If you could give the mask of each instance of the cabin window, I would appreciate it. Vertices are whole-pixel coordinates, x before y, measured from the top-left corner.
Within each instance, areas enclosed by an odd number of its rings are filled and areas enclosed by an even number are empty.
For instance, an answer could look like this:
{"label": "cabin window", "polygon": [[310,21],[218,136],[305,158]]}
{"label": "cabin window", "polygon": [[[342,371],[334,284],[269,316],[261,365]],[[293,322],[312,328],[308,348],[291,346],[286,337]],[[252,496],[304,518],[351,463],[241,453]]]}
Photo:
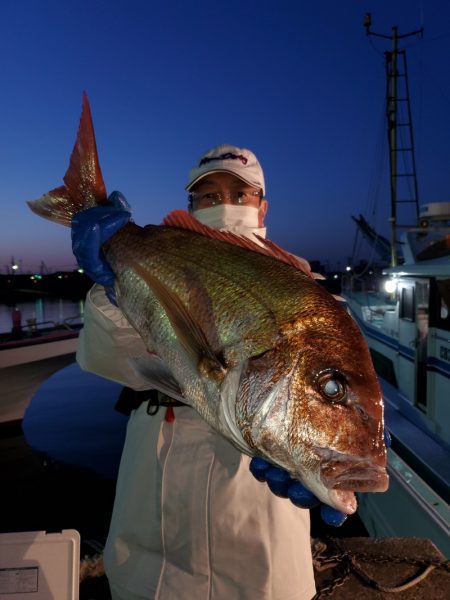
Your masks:
{"label": "cabin window", "polygon": [[400,318],[411,321],[414,321],[415,316],[414,293],[414,288],[411,286],[401,288],[400,295]]}
{"label": "cabin window", "polygon": [[[426,341],[429,325],[429,304],[430,286],[428,281],[416,281],[415,300],[417,310],[416,313],[416,322],[420,340]],[[424,349],[424,359],[426,362],[426,346]]]}
{"label": "cabin window", "polygon": [[445,330],[450,331],[450,279],[442,280],[436,282],[437,291],[436,296],[436,308],[437,314],[435,314],[436,326]]}
{"label": "cabin window", "polygon": [[392,360],[370,347],[370,352],[372,359],[374,367],[378,375],[387,381],[392,385],[397,388],[398,388],[397,378],[396,378],[394,366]]}

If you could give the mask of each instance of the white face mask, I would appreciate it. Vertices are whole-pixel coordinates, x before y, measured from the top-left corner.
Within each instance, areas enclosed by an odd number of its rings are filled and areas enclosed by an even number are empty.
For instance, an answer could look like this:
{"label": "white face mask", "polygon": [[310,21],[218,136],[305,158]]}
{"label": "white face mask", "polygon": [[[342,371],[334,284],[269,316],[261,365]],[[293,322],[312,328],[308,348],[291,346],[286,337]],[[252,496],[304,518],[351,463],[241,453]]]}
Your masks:
{"label": "white face mask", "polygon": [[256,234],[264,238],[266,237],[266,227],[258,227],[259,209],[255,207],[243,206],[239,206],[228,204],[220,204],[211,207],[195,210],[191,213],[195,218],[202,223],[212,228],[229,231],[249,238],[258,243],[258,241],[253,234]]}

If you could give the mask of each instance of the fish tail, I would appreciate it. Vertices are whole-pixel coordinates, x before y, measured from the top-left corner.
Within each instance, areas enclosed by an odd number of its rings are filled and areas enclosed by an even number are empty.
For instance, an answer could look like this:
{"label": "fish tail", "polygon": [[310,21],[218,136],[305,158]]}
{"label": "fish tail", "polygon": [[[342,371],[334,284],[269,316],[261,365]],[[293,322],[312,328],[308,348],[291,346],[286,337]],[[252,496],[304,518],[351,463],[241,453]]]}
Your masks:
{"label": "fish tail", "polygon": [[100,167],[91,113],[87,96],[84,91],[83,96],[82,109],[76,141],[70,159],[69,166],[63,180],[65,184],[52,190],[35,200],[26,202],[31,210],[40,216],[67,226],[71,225],[72,218],[78,212],[82,210],[107,203],[107,194]]}

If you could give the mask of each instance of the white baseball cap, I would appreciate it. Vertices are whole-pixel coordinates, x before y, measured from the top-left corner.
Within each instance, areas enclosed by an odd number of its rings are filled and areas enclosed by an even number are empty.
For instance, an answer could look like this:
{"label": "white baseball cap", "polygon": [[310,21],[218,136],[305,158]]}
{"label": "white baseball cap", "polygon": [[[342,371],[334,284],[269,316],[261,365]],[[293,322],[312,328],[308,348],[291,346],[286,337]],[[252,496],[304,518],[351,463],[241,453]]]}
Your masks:
{"label": "white baseball cap", "polygon": [[188,191],[199,181],[205,176],[210,173],[223,172],[231,173],[251,186],[261,189],[264,196],[265,192],[265,184],[263,171],[259,162],[256,157],[250,150],[236,147],[232,145],[222,144],[210,150],[201,156],[197,165],[190,170],[188,177],[188,183],[185,189]]}

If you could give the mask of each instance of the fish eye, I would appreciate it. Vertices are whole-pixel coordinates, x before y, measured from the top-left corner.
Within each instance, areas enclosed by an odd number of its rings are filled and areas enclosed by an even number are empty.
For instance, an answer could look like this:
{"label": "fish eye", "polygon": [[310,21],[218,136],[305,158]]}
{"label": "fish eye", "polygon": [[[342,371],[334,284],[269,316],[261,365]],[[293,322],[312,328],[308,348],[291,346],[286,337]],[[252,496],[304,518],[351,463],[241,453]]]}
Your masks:
{"label": "fish eye", "polygon": [[347,401],[347,390],[346,383],[342,375],[334,370],[323,372],[319,375],[317,383],[318,383],[318,391],[325,400],[340,404],[345,404]]}

